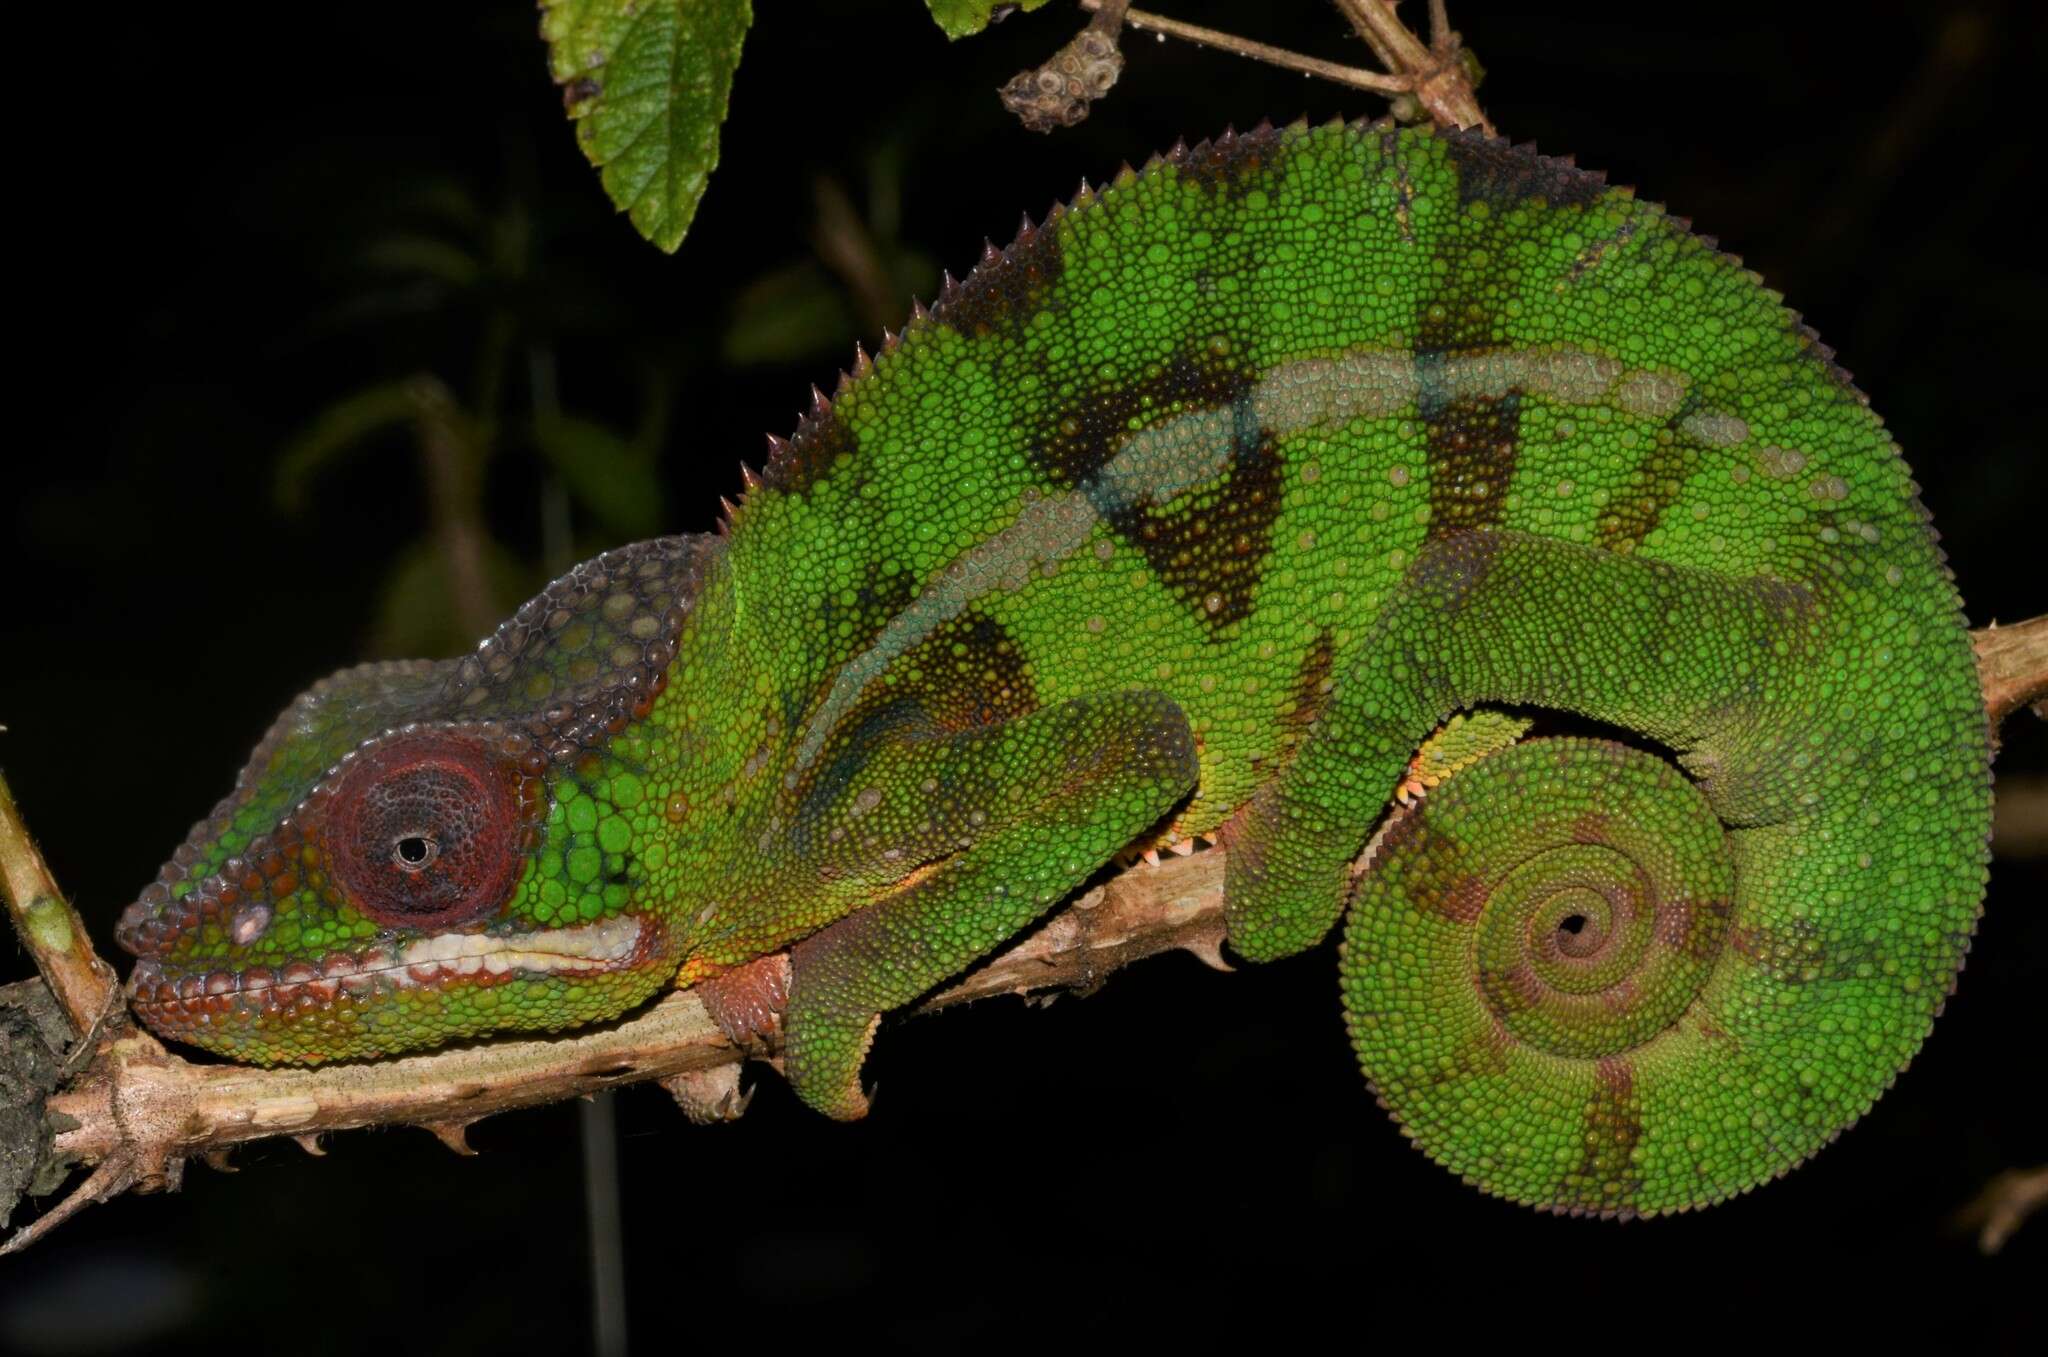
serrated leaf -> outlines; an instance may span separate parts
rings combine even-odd
[[[981,32],[994,20],[997,11],[1034,10],[1045,4],[1048,0],[925,0],[935,20],[951,40]]]
[[[718,158],[719,132],[751,14],[751,0],[543,0],[542,35],[549,47],[550,67],[586,157],[598,168],[607,194],[645,238],[671,254],[680,246]]]

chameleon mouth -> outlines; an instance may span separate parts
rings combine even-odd
[[[622,916],[575,927],[513,934],[441,933],[400,945],[380,944],[358,953],[333,952],[316,962],[298,961],[280,968],[254,967],[239,971],[217,970],[169,979],[154,958],[139,961],[129,983],[133,1005],[147,1020],[183,1027],[242,1011],[274,1015],[326,1007],[345,995],[357,999],[441,987],[453,983],[487,986],[552,975],[587,977],[631,969],[645,960],[659,942],[638,918]]]

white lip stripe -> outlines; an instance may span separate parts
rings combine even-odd
[[[509,935],[466,933],[439,934],[408,944],[397,953],[396,969],[418,966],[452,966],[465,975],[483,969],[495,974],[511,969],[538,971],[596,969],[628,958],[640,940],[641,924],[637,919],[619,917],[570,928]]]

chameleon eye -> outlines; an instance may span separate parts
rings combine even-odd
[[[374,921],[395,927],[432,927],[464,922],[492,913],[505,902],[518,878],[524,844],[520,771],[482,743],[462,735],[439,731],[397,735],[368,751],[344,774],[328,805],[323,836],[333,876],[355,908]]]

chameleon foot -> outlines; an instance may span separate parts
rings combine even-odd
[[[1515,743],[1533,725],[1530,720],[1487,709],[1452,716],[1425,741],[1410,762],[1393,796],[1402,807],[1410,806],[1429,791],[1460,770]]]
[[[754,1055],[780,1043],[781,1016],[787,1004],[790,970],[789,954],[776,952],[698,983],[694,988],[712,1018],[732,1043]]]

